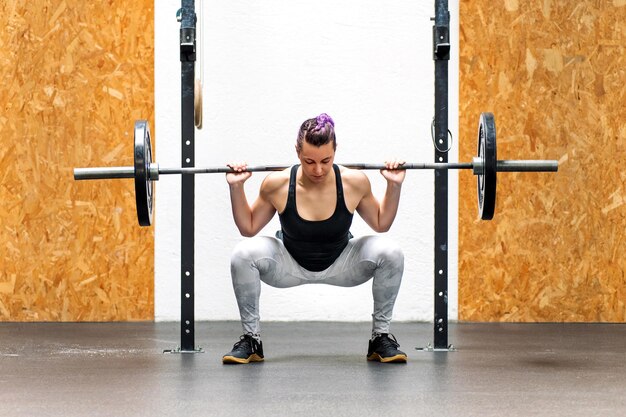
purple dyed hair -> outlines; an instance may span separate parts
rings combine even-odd
[[[307,120],[303,122],[298,133],[296,145],[297,152],[301,152],[304,141],[312,145],[319,147],[332,141],[334,150],[336,150],[336,139],[333,120],[327,113],[323,113],[318,116]]]

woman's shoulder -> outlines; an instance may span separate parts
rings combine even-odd
[[[361,170],[354,169],[348,168],[344,166],[339,165],[340,172],[343,183],[351,186],[360,188],[363,187],[369,187],[370,183],[368,178],[366,174]]]
[[[291,167],[280,171],[272,172],[265,177],[267,178],[264,179],[261,187],[263,191],[268,192],[272,192],[283,187],[289,183]]]

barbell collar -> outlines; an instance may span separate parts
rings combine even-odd
[[[472,166],[473,174],[476,175],[482,175],[484,172],[484,162],[483,158],[475,156],[472,161]]]
[[[155,181],[159,179],[160,170],[159,168],[159,164],[157,163],[151,163],[149,167],[148,174],[149,172],[149,179]]]

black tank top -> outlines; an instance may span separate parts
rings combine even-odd
[[[349,237],[349,230],[353,216],[347,208],[344,200],[342,182],[339,167],[333,163],[333,168],[336,178],[337,200],[334,213],[327,219],[319,221],[312,221],[301,218],[297,212],[296,199],[296,176],[299,165],[292,166],[290,177],[287,203],[283,212],[278,215],[281,225],[283,242],[287,250],[300,265],[309,271],[321,271],[329,267],[339,256],[348,243]]]

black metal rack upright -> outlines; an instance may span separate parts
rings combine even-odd
[[[435,181],[434,212],[434,344],[430,349],[441,350],[448,350],[452,347],[448,345],[448,201],[448,170],[434,170]],[[433,33],[433,57],[435,68],[435,98],[434,127],[435,163],[448,162],[448,62],[450,58],[450,16],[447,0],[436,0]]]
[[[195,347],[195,305],[194,301],[195,257],[194,247],[195,243],[195,175],[181,175],[181,267],[180,271],[181,289],[181,322],[180,326],[181,344],[179,348],[167,352],[180,353],[194,353],[203,351]],[[194,95],[196,51],[196,25],[195,0],[182,0],[181,8],[176,15],[180,25],[181,95],[181,167],[193,167],[195,163],[195,150]]]

